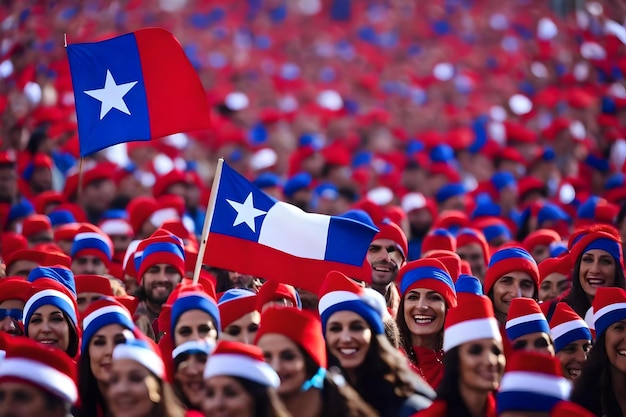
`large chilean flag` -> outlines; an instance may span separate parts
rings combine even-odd
[[[154,139],[175,133],[209,128],[209,107],[203,87],[198,76],[179,43],[170,32],[158,28],[148,28],[100,42],[71,44],[67,48],[75,100],[81,157],[119,143]]]
[[[215,193],[213,208],[207,210],[209,230],[203,262],[208,265],[281,282],[316,293],[328,272],[338,270],[354,278],[370,282],[371,270],[365,258],[369,245],[378,230],[374,227],[349,218],[308,213],[291,204],[278,201],[267,195],[230,167],[223,162],[217,186],[210,192]]]

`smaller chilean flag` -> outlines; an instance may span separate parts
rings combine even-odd
[[[221,163],[216,174],[219,178],[218,184],[210,191],[215,194],[213,207],[207,210],[209,230],[203,261],[208,265],[289,284],[316,293],[328,272],[335,270],[364,281],[371,281],[371,270],[365,258],[371,242],[379,229],[350,218],[310,213],[305,212],[293,205],[276,200],[263,192],[225,163]]]
[[[74,91],[81,157],[120,143],[134,141],[145,141],[184,131],[209,129],[209,107],[203,87],[196,72],[186,56],[181,46],[171,33],[159,28],[148,28],[100,42],[73,44],[66,46]]]

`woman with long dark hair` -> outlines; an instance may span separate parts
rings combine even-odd
[[[235,415],[241,417],[289,417],[288,413],[275,391],[280,384],[280,379],[278,375],[264,360],[262,350],[256,346],[230,341],[219,341],[213,353],[208,359],[204,373],[206,392],[202,407],[205,417],[211,417],[215,415]]]
[[[261,326],[257,334],[256,343],[263,351],[266,362],[272,366],[282,380],[277,391],[290,414],[302,417],[370,417],[377,416],[376,412],[360,398],[356,392],[346,385],[338,385],[327,371],[327,359],[325,343],[320,320],[313,313],[290,307],[270,307],[261,316]]]
[[[79,382],[78,388],[81,401],[80,415],[87,417],[103,417],[109,415],[109,408],[105,396],[108,387],[111,374],[112,359],[113,351],[116,345],[125,341],[124,330],[131,330],[135,327],[130,314],[126,308],[112,298],[103,298],[92,303],[84,313],[83,326],[83,338],[81,350],[81,356],[78,364]]]
[[[201,340],[194,340],[185,342],[175,348],[172,353],[173,361],[173,370],[174,388],[176,393],[179,398],[189,410],[201,410],[202,404],[205,394],[205,390],[203,376],[206,363],[208,357],[215,347],[215,344],[206,339]]]
[[[583,368],[580,377],[576,380],[571,397],[572,401],[581,405],[598,416],[622,416],[626,414],[626,291],[620,288],[598,288],[595,294],[593,305],[596,339],[595,343]]]
[[[400,283],[401,301],[396,320],[399,328],[401,345],[414,371],[428,382],[435,390],[443,377],[443,328],[446,315],[448,310],[457,305],[456,295],[453,281],[443,263],[436,259],[420,259],[409,263],[401,268],[398,277]]]
[[[330,364],[339,366],[347,381],[368,404],[382,417],[408,416],[429,406],[435,394],[426,383],[410,370],[406,360],[397,349],[393,348],[386,337],[382,317],[384,306],[355,282],[339,272],[331,271],[327,276],[320,290],[319,310]]]
[[[445,321],[444,344],[444,376],[437,390],[437,398],[431,407],[417,414],[417,417],[496,417],[496,411],[494,393],[498,388],[504,371],[505,360],[501,336],[491,302],[487,297],[474,294],[460,293],[458,306],[449,311]]]

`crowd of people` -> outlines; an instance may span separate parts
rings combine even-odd
[[[623,242],[626,236],[626,6],[619,2],[512,0],[433,0],[245,0],[63,1],[7,1],[0,9],[0,417],[171,417],[182,416],[231,417],[626,416],[626,286]],[[153,25],[175,34],[201,79],[211,106],[211,129],[118,145],[81,159],[72,85],[64,44],[96,41]],[[203,263],[202,232],[218,156],[270,196],[308,212],[337,216],[347,213],[379,230],[367,246],[367,279],[333,271],[319,278],[317,294],[265,276],[249,275]],[[253,227],[235,219],[232,227]]]

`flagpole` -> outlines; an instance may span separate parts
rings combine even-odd
[[[80,204],[80,199],[82,194],[83,176],[83,167],[84,160],[82,156],[81,156],[79,160],[78,182],[77,193],[77,200]]]
[[[210,228],[213,216],[222,170],[224,159],[219,157],[211,189],[211,192],[206,211],[200,245],[198,250],[198,254],[193,275],[193,284],[198,283],[201,270]]]

